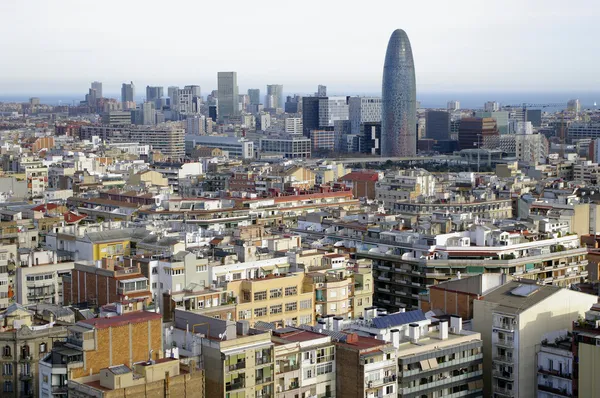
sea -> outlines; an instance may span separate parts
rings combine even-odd
[[[548,104],[560,104],[555,106],[544,107],[543,110],[551,112],[563,109],[569,99],[579,99],[583,109],[596,109],[596,103],[600,103],[600,91],[594,92],[479,92],[457,92],[417,92],[417,98],[422,108],[446,108],[447,102],[453,100],[459,100],[462,109],[481,109],[486,101],[497,101],[503,106],[517,106],[524,103],[541,105]],[[0,102],[28,102],[30,97],[39,97],[41,103],[51,105],[75,105],[84,99],[82,94],[66,94],[38,95],[34,94],[26,95],[0,95]],[[332,95],[347,95],[380,96],[380,93],[368,92],[349,92],[347,93],[328,93]],[[108,93],[108,98],[120,98],[120,94],[114,93]],[[297,94],[304,95],[315,95],[311,93],[284,93],[284,96]],[[141,102],[145,99],[141,96],[137,96],[136,101]],[[534,109],[541,107],[529,106]]]

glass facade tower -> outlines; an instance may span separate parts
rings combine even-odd
[[[382,134],[381,151],[383,157],[406,157],[415,156],[417,147],[416,112],[416,83],[414,63],[410,42],[405,31],[398,29],[393,32],[388,44],[384,66],[382,88]]]

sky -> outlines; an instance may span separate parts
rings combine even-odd
[[[407,32],[412,45],[417,77],[417,91],[434,93],[527,91],[538,92],[600,92],[600,59],[598,27],[600,4],[598,0],[561,1],[553,0],[456,1],[436,0],[425,1],[393,0],[358,1],[350,0],[257,1],[107,0],[101,1],[67,0],[0,0],[0,38],[0,95],[56,95],[66,93],[86,93],[92,80],[103,81],[105,94],[117,95],[123,82],[134,81],[139,95],[149,85],[178,86],[198,84],[205,95],[217,87],[217,71],[237,71],[240,93],[256,86],[264,94],[266,84],[283,84],[285,92],[312,93],[320,83],[328,86],[328,93],[380,93],[383,63],[388,40],[394,29],[401,28]]]

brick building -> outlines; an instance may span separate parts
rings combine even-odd
[[[122,262],[119,266],[114,259],[101,259],[100,267],[96,267],[94,262],[76,262],[70,276],[63,277],[63,301],[64,305],[86,303],[99,306],[116,302],[123,302],[129,300],[139,300],[152,301],[152,294],[148,285],[148,280],[141,272],[139,266],[126,266]]]
[[[376,184],[379,179],[379,173],[372,171],[356,171],[345,175],[337,181],[342,182],[352,189],[353,196],[356,198],[360,198],[365,197],[369,199],[375,199],[376,195],[376,189],[375,191]]]
[[[117,316],[85,320],[68,327],[67,342],[63,345],[55,345],[50,353],[39,362],[40,384],[40,397],[53,396],[57,393],[62,393],[66,397],[68,381],[98,374],[103,369],[118,365],[122,365],[132,368],[136,362],[161,359],[163,356],[162,315],[151,312],[139,311]]]

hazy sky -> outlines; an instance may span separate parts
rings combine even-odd
[[[264,93],[266,83],[283,83],[285,92],[314,92],[318,84],[326,84],[330,92],[380,92],[382,69],[387,42],[393,30],[399,28],[406,30],[412,43],[419,92],[518,91],[599,91],[600,39],[597,26],[600,15],[600,1],[594,0],[415,1],[405,0],[368,1],[306,0],[300,1],[118,0],[90,1],[82,0],[0,0],[0,95],[85,93],[92,80],[103,81],[105,93],[118,93],[122,82],[133,80],[140,95],[146,85],[170,85],[200,84],[204,95],[216,87],[216,71],[237,71],[240,92],[256,86]]]

